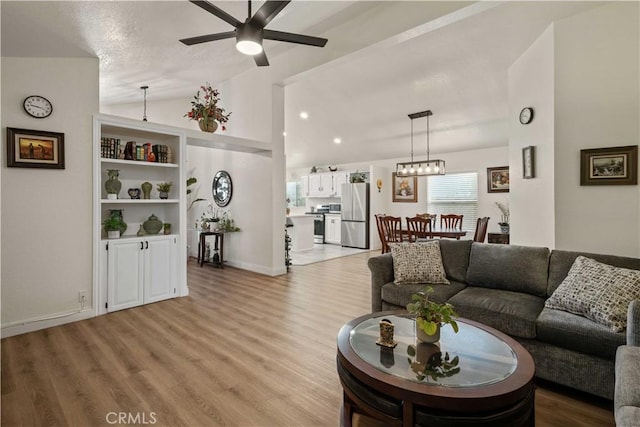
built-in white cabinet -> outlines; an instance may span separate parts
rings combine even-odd
[[[133,239],[113,240],[106,243],[107,259],[107,291],[108,297],[107,308],[109,312],[125,309],[170,298],[177,295],[177,275],[176,252],[177,238],[172,236]]]
[[[325,243],[336,244],[341,244],[341,214],[325,214]]]
[[[341,172],[318,173],[302,177],[303,196],[314,198],[341,197],[341,185],[348,182],[348,172],[340,171]]]
[[[94,231],[95,253],[94,257],[96,289],[94,300],[100,314],[188,294],[186,283],[186,180],[184,172],[186,138],[184,130],[135,120],[99,114],[94,117]],[[114,212],[120,214],[127,226],[119,239],[108,239],[102,223]],[[153,214],[164,224],[170,224],[170,230],[167,235],[162,228],[158,234],[145,234],[141,226]],[[122,187],[116,198],[108,196],[105,186],[110,170],[116,170]],[[167,198],[161,198],[157,186],[171,181],[172,186]],[[145,199],[143,189],[151,184],[150,197]]]

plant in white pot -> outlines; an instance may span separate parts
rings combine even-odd
[[[121,234],[122,226],[123,228],[124,223],[118,216],[112,216],[103,221],[103,225],[107,233],[107,237],[111,239],[112,238],[119,238]]]
[[[509,205],[498,202],[495,202],[496,205],[501,212],[501,220],[498,224],[500,227],[502,233],[508,234],[510,230],[509,221],[510,212],[509,209]]]
[[[448,303],[440,304],[433,301],[429,300],[429,294],[433,293],[433,288],[429,286],[422,291],[411,296],[412,302],[406,305],[407,310],[410,314],[415,316],[416,324],[416,336],[418,340],[423,342],[432,343],[439,341],[440,337],[440,329],[442,325],[450,324],[456,334],[459,329],[456,320],[458,316],[454,310],[452,305]]]

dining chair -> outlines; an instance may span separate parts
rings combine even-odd
[[[375,214],[374,217],[375,217],[378,233],[382,246],[382,254],[389,252],[389,249],[386,241],[382,220],[386,215],[384,214]]]
[[[395,217],[386,215],[382,218],[383,232],[385,240],[387,247],[387,252],[390,251],[389,243],[402,242],[403,240],[403,236],[401,226],[401,217]]]
[[[450,229],[458,229],[462,230],[462,225],[463,215],[449,214],[442,214],[440,218],[440,227]]]
[[[412,218],[406,216],[407,226],[408,232],[409,242],[416,242],[418,238],[432,238],[432,223],[431,219],[423,216],[417,216]]]
[[[488,223],[490,218],[488,217],[477,218],[477,222],[476,229],[474,235],[473,241],[482,243],[484,242],[487,231]]]

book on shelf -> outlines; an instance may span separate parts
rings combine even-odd
[[[172,152],[169,146],[161,144],[141,143],[134,141],[130,141],[123,143],[117,138],[101,137],[101,144],[100,146],[102,158],[141,161],[160,163],[165,163],[172,162]]]

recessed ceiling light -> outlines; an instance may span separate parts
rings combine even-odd
[[[333,142],[336,144],[340,144],[342,142],[341,139],[336,137],[337,138],[334,138]]]
[[[304,119],[308,119],[309,116],[307,112],[303,111],[299,114],[300,118]]]
[[[285,131],[281,134],[286,137],[287,135],[286,131]]]

